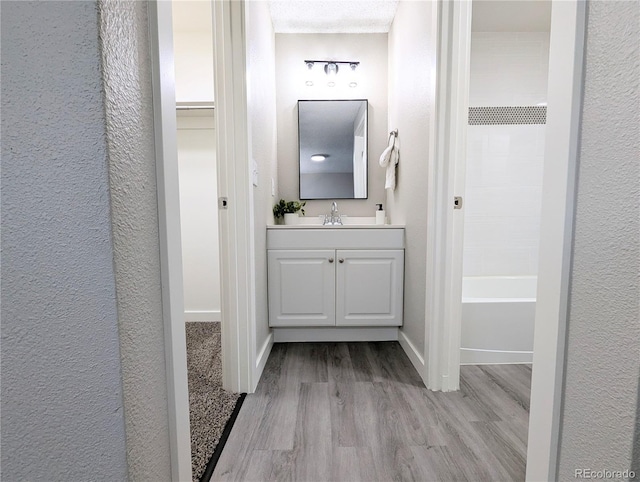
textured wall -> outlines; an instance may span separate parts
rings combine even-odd
[[[271,194],[271,179],[277,180],[276,137],[275,60],[275,40],[267,2],[246,2],[246,14],[248,85],[248,107],[250,138],[250,161],[256,161],[258,169],[258,186],[253,188],[253,196],[254,232],[256,305],[256,350],[260,350],[269,334],[267,299],[266,227],[273,222],[272,207],[276,200]]]
[[[639,90],[640,68],[640,5],[636,2],[589,2],[588,9],[584,95],[570,298],[564,408],[562,419],[559,479],[572,481],[575,468],[624,470],[630,467],[640,371],[640,329],[639,296],[640,282],[639,217],[640,190],[639,175],[640,101]]]
[[[6,2],[2,2],[2,293],[2,411],[1,478],[8,481],[124,480],[127,476],[115,289],[109,207],[104,111],[95,2]]]
[[[368,200],[338,200],[339,213],[353,216],[375,216],[375,203],[385,203],[384,185],[385,171],[378,164],[379,156],[386,147],[388,138],[387,119],[387,34],[276,34],[276,73],[278,140],[278,177],[280,197],[289,200],[298,199],[299,189],[297,101],[307,99],[368,99]],[[357,71],[358,87],[350,88],[342,78],[343,70],[337,75],[335,87],[331,88],[320,82],[311,87],[304,85],[308,75],[303,59],[333,59],[361,61]],[[308,217],[330,212],[330,200],[308,200],[305,210]]]
[[[100,24],[106,103],[107,133],[112,210],[113,238],[122,367],[129,473],[132,480],[170,480],[170,465],[167,396],[161,292],[155,161],[149,41],[146,2],[100,1]]]
[[[396,15],[389,34],[389,129],[399,129],[400,158],[397,173],[397,186],[395,192],[387,191],[387,209],[392,223],[406,224],[405,284],[404,297],[404,325],[401,330],[424,356],[426,272],[427,214],[427,193],[429,146],[429,116],[434,100],[431,96],[431,85],[434,80],[436,47],[433,34],[428,28],[433,22],[433,2],[400,1]]]

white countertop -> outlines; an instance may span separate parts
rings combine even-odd
[[[306,224],[284,225],[267,225],[267,229],[317,229],[389,229],[402,229],[406,227],[403,225],[397,225],[387,224],[383,225],[369,224],[354,224],[332,225],[313,224],[310,223]]]
[[[375,224],[375,217],[363,217],[342,215],[342,225],[322,225],[324,216],[301,216],[297,219],[298,223],[287,225],[267,225],[268,229],[352,229],[393,229],[404,228],[404,225],[380,224]]]

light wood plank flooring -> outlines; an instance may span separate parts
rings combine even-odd
[[[275,344],[256,392],[247,396],[212,478],[216,481],[463,481],[524,481],[525,469],[531,368],[525,365],[463,366],[461,370],[461,391],[445,393],[428,391],[397,341],[369,343],[297,343]]]

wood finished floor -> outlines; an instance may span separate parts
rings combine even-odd
[[[426,388],[397,341],[367,343],[297,343],[275,344],[256,392],[247,396],[212,478],[216,481],[464,481],[524,481],[525,469],[531,368],[525,365],[462,366],[461,371],[461,390],[457,392],[431,392]]]

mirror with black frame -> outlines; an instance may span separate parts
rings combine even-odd
[[[298,100],[299,172],[300,200],[332,199],[366,199],[368,195],[367,117],[368,111],[368,100]]]

